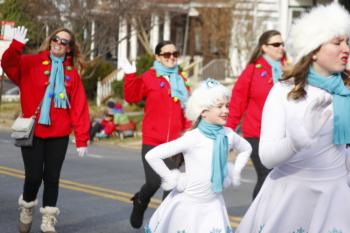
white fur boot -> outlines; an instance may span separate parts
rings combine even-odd
[[[57,233],[55,229],[55,224],[57,223],[57,219],[56,216],[60,213],[58,208],[56,207],[51,207],[47,206],[43,208],[40,208],[40,212],[42,215],[41,231],[44,233]]]
[[[31,201],[32,202],[27,202],[23,200],[23,196],[21,195],[19,198],[18,203],[20,207],[19,221],[18,225],[18,229],[20,233],[29,233],[31,229],[33,212],[34,207],[38,204],[37,200]]]

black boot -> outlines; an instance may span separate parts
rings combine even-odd
[[[130,222],[132,227],[137,229],[141,227],[142,226],[144,213],[147,208],[148,204],[148,202],[142,202],[139,198],[139,193],[136,193],[131,199],[133,202],[133,207],[132,212],[130,218]]]

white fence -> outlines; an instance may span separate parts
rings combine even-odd
[[[112,82],[116,80],[121,80],[123,77],[123,71],[120,69],[116,69],[106,77],[103,79],[98,81],[97,86],[97,93],[96,102],[97,106],[101,106],[101,104],[102,102],[113,94],[112,86]]]
[[[234,83],[234,79],[232,77],[232,71],[230,63],[227,59],[214,59],[203,67],[203,57],[199,56],[194,56],[192,64],[190,62],[191,58],[188,56],[181,58],[180,62],[183,66],[183,70],[188,74],[188,77],[194,88],[197,84],[197,83],[206,78],[210,77],[219,81],[224,84],[230,85],[230,84]],[[124,74],[122,70],[116,69],[110,74],[102,80],[98,81],[97,86],[97,93],[96,102],[97,106],[101,106],[101,103],[108,98],[113,95],[112,82],[116,80],[122,80]]]

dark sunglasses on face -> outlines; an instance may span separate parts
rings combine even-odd
[[[276,48],[281,46],[284,47],[284,43],[282,42],[277,42],[273,43],[266,44],[268,45],[272,45],[270,46],[276,47]]]
[[[68,46],[70,43],[70,41],[66,39],[62,38],[60,38],[60,37],[56,35],[52,37],[51,41],[56,42],[54,43],[58,43],[64,46]]]
[[[165,52],[158,55],[161,56],[162,56],[167,59],[171,57],[172,56],[175,58],[179,57],[179,53],[180,52],[176,51],[172,53],[170,52]]]

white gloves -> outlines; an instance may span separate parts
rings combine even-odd
[[[79,157],[85,157],[83,156],[87,155],[88,151],[87,147],[78,147],[77,150]]]
[[[26,44],[29,39],[27,38],[26,37],[27,33],[27,29],[23,26],[19,26],[14,29],[14,34],[13,39],[15,39],[15,40],[24,44]]]
[[[292,146],[296,152],[301,150],[303,148],[309,148],[314,141],[316,136],[325,124],[327,120],[328,120],[332,113],[330,108],[326,108],[331,104],[331,95],[324,95],[310,102],[306,108],[304,115],[303,122],[301,122],[293,118],[287,119],[287,134],[291,141]],[[297,127],[300,125],[304,125],[304,127]]]
[[[122,58],[119,65],[120,65],[120,67],[126,75],[127,74],[131,74],[136,72],[136,67],[134,65],[130,64],[130,63],[126,58]]]
[[[182,192],[184,191],[186,186],[186,182],[187,182],[185,173],[180,172],[178,169],[173,169],[175,170],[171,170],[169,175],[166,177],[162,179],[162,182],[161,187],[165,190],[167,191],[172,189],[175,188],[176,188],[177,191]]]
[[[308,131],[311,138],[315,137],[323,127],[332,114],[331,108],[327,108],[331,103],[332,99],[330,94],[324,95],[314,100],[308,105],[304,115],[305,121],[305,127],[307,131]]]
[[[241,180],[240,171],[237,170],[232,162],[228,162],[227,165],[227,176],[225,177],[224,184],[224,188],[227,188],[232,185],[233,187],[237,187],[240,186],[241,182]]]

